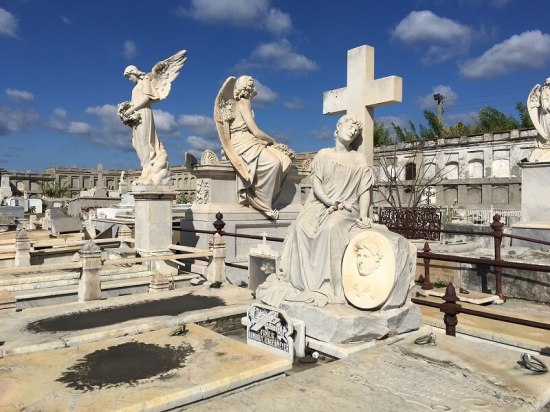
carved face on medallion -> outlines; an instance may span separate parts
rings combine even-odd
[[[345,297],[355,307],[366,310],[379,308],[388,298],[391,292],[396,278],[395,267],[395,253],[389,240],[382,234],[373,230],[367,230],[353,237],[345,251],[342,266],[342,281]]]

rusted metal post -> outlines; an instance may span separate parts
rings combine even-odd
[[[456,303],[459,299],[456,294],[454,286],[450,283],[446,288],[446,292],[443,298],[445,302],[441,306],[440,311],[445,313],[444,317],[444,321],[446,329],[446,335],[451,336],[456,336],[456,326],[458,322],[457,314],[460,312],[461,305]]]
[[[489,225],[493,231],[494,243],[494,251],[495,261],[502,261],[501,256],[501,247],[503,235],[503,230],[504,224],[500,222],[500,215],[496,214],[493,218],[493,222]],[[495,293],[503,302],[506,301],[506,298],[502,291],[502,282],[501,277],[502,273],[502,269],[499,265],[494,267],[495,277]]]
[[[430,281],[430,261],[431,259],[425,257],[423,258],[424,266],[424,277],[423,282],[420,289],[427,290],[433,289],[433,285]],[[426,241],[423,250],[424,253],[429,253],[430,251],[429,245]]]
[[[217,212],[217,213],[215,216],[217,220],[213,223],[213,225],[219,235],[222,236],[223,232],[223,228],[225,227],[225,222],[223,222],[223,215],[221,212]]]

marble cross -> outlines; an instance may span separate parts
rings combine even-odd
[[[328,91],[323,93],[323,114],[350,114],[363,123],[362,139],[359,143],[358,150],[364,153],[369,164],[373,162],[374,108],[402,101],[402,77],[392,76],[374,80],[374,47],[364,45],[347,51],[347,86],[342,88]]]

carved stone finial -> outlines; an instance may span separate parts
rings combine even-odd
[[[221,212],[217,212],[217,213],[215,216],[217,220],[213,223],[214,226],[217,232],[220,236],[222,231],[225,226],[225,222],[223,222],[223,215]]]
[[[29,239],[27,232],[24,228],[21,228],[17,233],[16,237],[16,241],[28,241]]]
[[[219,160],[216,154],[211,150],[207,149],[203,153],[201,157],[201,165],[215,165],[219,164]]]
[[[98,245],[97,245],[92,241],[94,240],[88,240],[81,248],[79,252],[81,254],[92,254],[101,253],[101,250]]]

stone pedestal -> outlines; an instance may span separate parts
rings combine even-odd
[[[170,288],[170,283],[164,274],[163,274],[159,272],[155,272],[150,283],[149,288],[149,292],[152,293],[157,293],[165,291],[168,291]]]
[[[512,234],[546,241],[550,241],[550,191],[547,190],[550,184],[550,162],[524,162],[518,164],[522,170],[521,221],[512,225]],[[531,242],[513,239],[512,246],[521,246],[535,249],[546,248],[547,246]]]
[[[155,186],[132,186],[132,194],[135,200],[135,248],[142,257],[153,256],[168,255],[172,253],[168,249],[172,243],[172,204],[176,197],[176,193],[172,187],[163,185]],[[166,275],[177,273],[177,267],[163,261],[152,261],[145,264],[149,270],[157,271]]]
[[[4,310],[9,311],[15,311],[16,309],[16,300],[12,292],[6,289],[0,289],[0,313]]]
[[[78,292],[79,301],[84,301],[97,300],[101,299],[101,277],[100,273],[102,265],[101,260],[101,249],[91,240],[90,240],[84,244],[79,252],[82,265],[82,271],[80,279],[79,279]]]
[[[15,246],[15,266],[19,267],[22,266],[30,266],[30,253],[31,245],[30,240],[27,233],[25,229],[20,229],[16,235]]]
[[[295,219],[302,207],[300,181],[305,177],[305,173],[299,171],[294,167],[290,170],[284,183],[282,192],[275,206],[279,213],[279,219],[271,220],[250,206],[239,205],[237,191],[236,174],[231,165],[228,161],[223,161],[218,164],[214,164],[197,166],[193,172],[197,179],[197,197],[195,202],[185,215],[181,222],[181,228],[198,230],[213,231],[217,212],[221,212],[225,223],[224,232],[254,235],[261,235],[264,231],[267,236],[284,238],[288,228]],[[240,239],[225,235],[226,247],[226,262],[248,265],[248,257],[251,247],[256,247],[262,240]],[[181,232],[181,245],[208,249],[211,234]],[[247,270],[227,267],[226,275],[229,282],[235,284],[249,283]],[[270,242],[272,248],[278,251],[282,251],[282,243]]]

